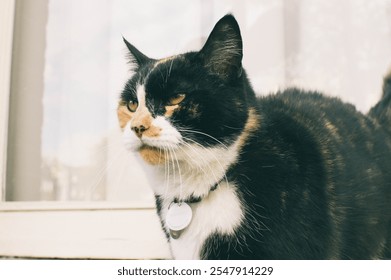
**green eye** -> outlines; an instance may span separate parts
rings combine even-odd
[[[132,112],[135,112],[138,106],[138,102],[133,100],[132,100],[128,102],[127,105],[128,110]]]
[[[174,96],[169,99],[169,105],[172,106],[176,105],[180,103],[185,99],[186,95],[183,93],[179,94],[178,94]]]

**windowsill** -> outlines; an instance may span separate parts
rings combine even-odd
[[[48,258],[71,259],[169,259],[170,255],[166,239],[164,235],[155,209],[148,203],[116,202],[43,202],[0,202],[0,256],[10,258],[14,257],[21,258]]]
[[[148,210],[155,209],[154,205],[150,203],[146,202],[131,202],[117,201],[119,202],[111,201],[99,201],[95,202],[87,201],[25,201],[27,202],[22,201],[18,202],[0,202],[0,212],[22,212],[45,211],[72,211],[87,210],[91,211],[98,210]]]

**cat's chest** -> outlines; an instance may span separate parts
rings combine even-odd
[[[242,205],[233,185],[225,182],[220,184],[218,188],[209,194],[207,197],[196,203],[189,203],[192,213],[192,218],[188,226],[185,228],[176,240],[170,235],[170,245],[172,254],[174,259],[200,259],[200,254],[202,250],[206,239],[212,234],[216,232],[225,235],[232,235],[242,222],[244,213]],[[170,205],[172,205],[172,201],[168,199],[163,199],[161,214],[161,218],[166,230],[168,230],[167,217]]]

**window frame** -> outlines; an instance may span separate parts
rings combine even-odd
[[[16,0],[2,0],[0,4],[0,95],[0,257],[54,258],[99,259],[165,259],[170,258],[168,246],[157,216],[155,208],[146,203],[104,202],[9,202],[5,200],[7,148],[12,56],[12,50]]]
[[[7,140],[8,136],[8,120],[9,100],[11,73],[11,67],[13,32],[14,18],[15,4],[15,0],[5,0],[0,2],[0,36],[1,34],[0,42],[0,73],[0,201],[3,201],[5,197],[5,188],[6,166]]]

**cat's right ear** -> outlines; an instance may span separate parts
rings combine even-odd
[[[127,47],[129,51],[129,59],[131,64],[133,64],[134,68],[134,70],[137,70],[144,65],[147,64],[153,60],[151,59],[142,53],[135,47],[131,44],[123,37],[123,40]]]

